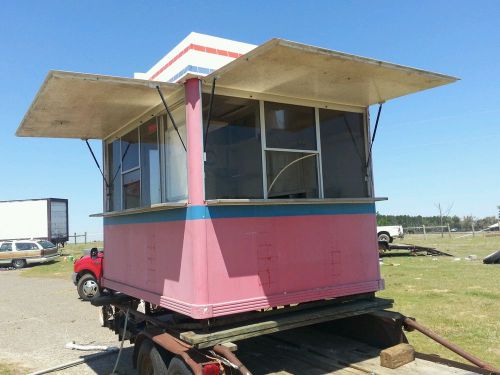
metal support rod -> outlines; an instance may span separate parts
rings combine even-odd
[[[101,168],[93,151],[87,139],[85,139],[85,142],[95,162],[95,163],[99,170],[105,183],[107,188],[109,189],[109,185],[107,180]]]
[[[383,102],[379,104],[379,106],[375,124],[374,130],[370,144],[370,146],[368,156],[366,163],[366,169],[367,171],[371,160],[372,150],[373,145],[376,135],[380,117],[381,112],[382,108]]]
[[[216,77],[214,77],[212,83],[211,94],[210,98],[208,114],[207,119],[207,124],[205,134],[204,144],[203,151],[205,151],[207,142],[209,128],[211,119],[212,113],[213,102],[215,89]]]
[[[164,97],[159,86],[156,86],[158,92],[165,108],[174,128],[178,135],[180,141],[185,151],[187,151],[187,149],[183,140],[180,134],[177,126],[173,117],[171,113]]]
[[[500,370],[496,369],[491,365],[468,353],[456,345],[448,341],[417,322],[407,317],[406,316],[403,322],[406,330],[409,327],[417,330],[440,344],[477,366],[486,370],[490,371],[494,373],[500,373]]]
[[[116,353],[118,351],[118,347],[111,350],[101,353],[92,354],[88,356],[69,362],[49,368],[42,370],[30,373],[29,375],[38,375],[47,374],[53,372],[58,371],[79,365],[85,363],[87,363],[93,360]]]

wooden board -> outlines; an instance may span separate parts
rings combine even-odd
[[[201,331],[190,331],[180,333],[180,338],[190,344],[198,348],[204,348],[228,341],[235,341],[305,326],[363,314],[392,307],[392,300],[376,298],[365,300],[359,300],[337,304],[333,300],[331,305],[323,306],[304,310],[294,311],[284,314],[271,316],[273,318],[257,319],[247,323],[218,329],[209,333]]]
[[[413,361],[396,369],[385,368],[381,366],[379,356],[381,350],[359,342],[325,332],[320,325],[316,325],[254,338],[240,342],[237,356],[254,375],[300,375],[304,374],[339,375],[364,375],[368,374],[387,375],[411,375],[437,374],[446,375],[470,375],[475,372],[459,369],[417,358]]]

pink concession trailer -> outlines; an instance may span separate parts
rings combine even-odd
[[[368,108],[372,105],[380,105],[390,99],[453,82],[456,78],[280,39],[273,39],[258,46],[192,33],[146,73],[136,73],[134,79],[88,74],[50,71],[16,135],[102,140],[104,160],[103,206],[105,253],[103,286],[197,319],[203,319],[272,307],[373,292],[383,289],[378,260],[375,201],[371,156],[371,134]]]

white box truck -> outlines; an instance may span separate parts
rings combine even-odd
[[[42,199],[17,200],[5,201],[0,201],[0,240],[32,239],[45,239],[56,244],[63,244],[68,241],[68,200],[56,198],[46,198]]]

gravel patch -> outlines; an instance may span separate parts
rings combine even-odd
[[[86,357],[97,352],[65,349],[65,343],[72,342],[83,345],[102,345],[119,347],[120,343],[116,335],[110,330],[99,325],[97,308],[79,299],[75,287],[70,280],[43,278],[25,278],[20,276],[21,270],[9,270],[0,273],[0,283],[2,290],[0,297],[0,361],[18,365],[31,371],[37,371]],[[114,353],[93,361],[68,369],[57,372],[59,374],[110,374],[118,354]],[[136,375],[136,371],[132,369],[132,356],[133,346],[125,342],[118,370],[119,374]]]

